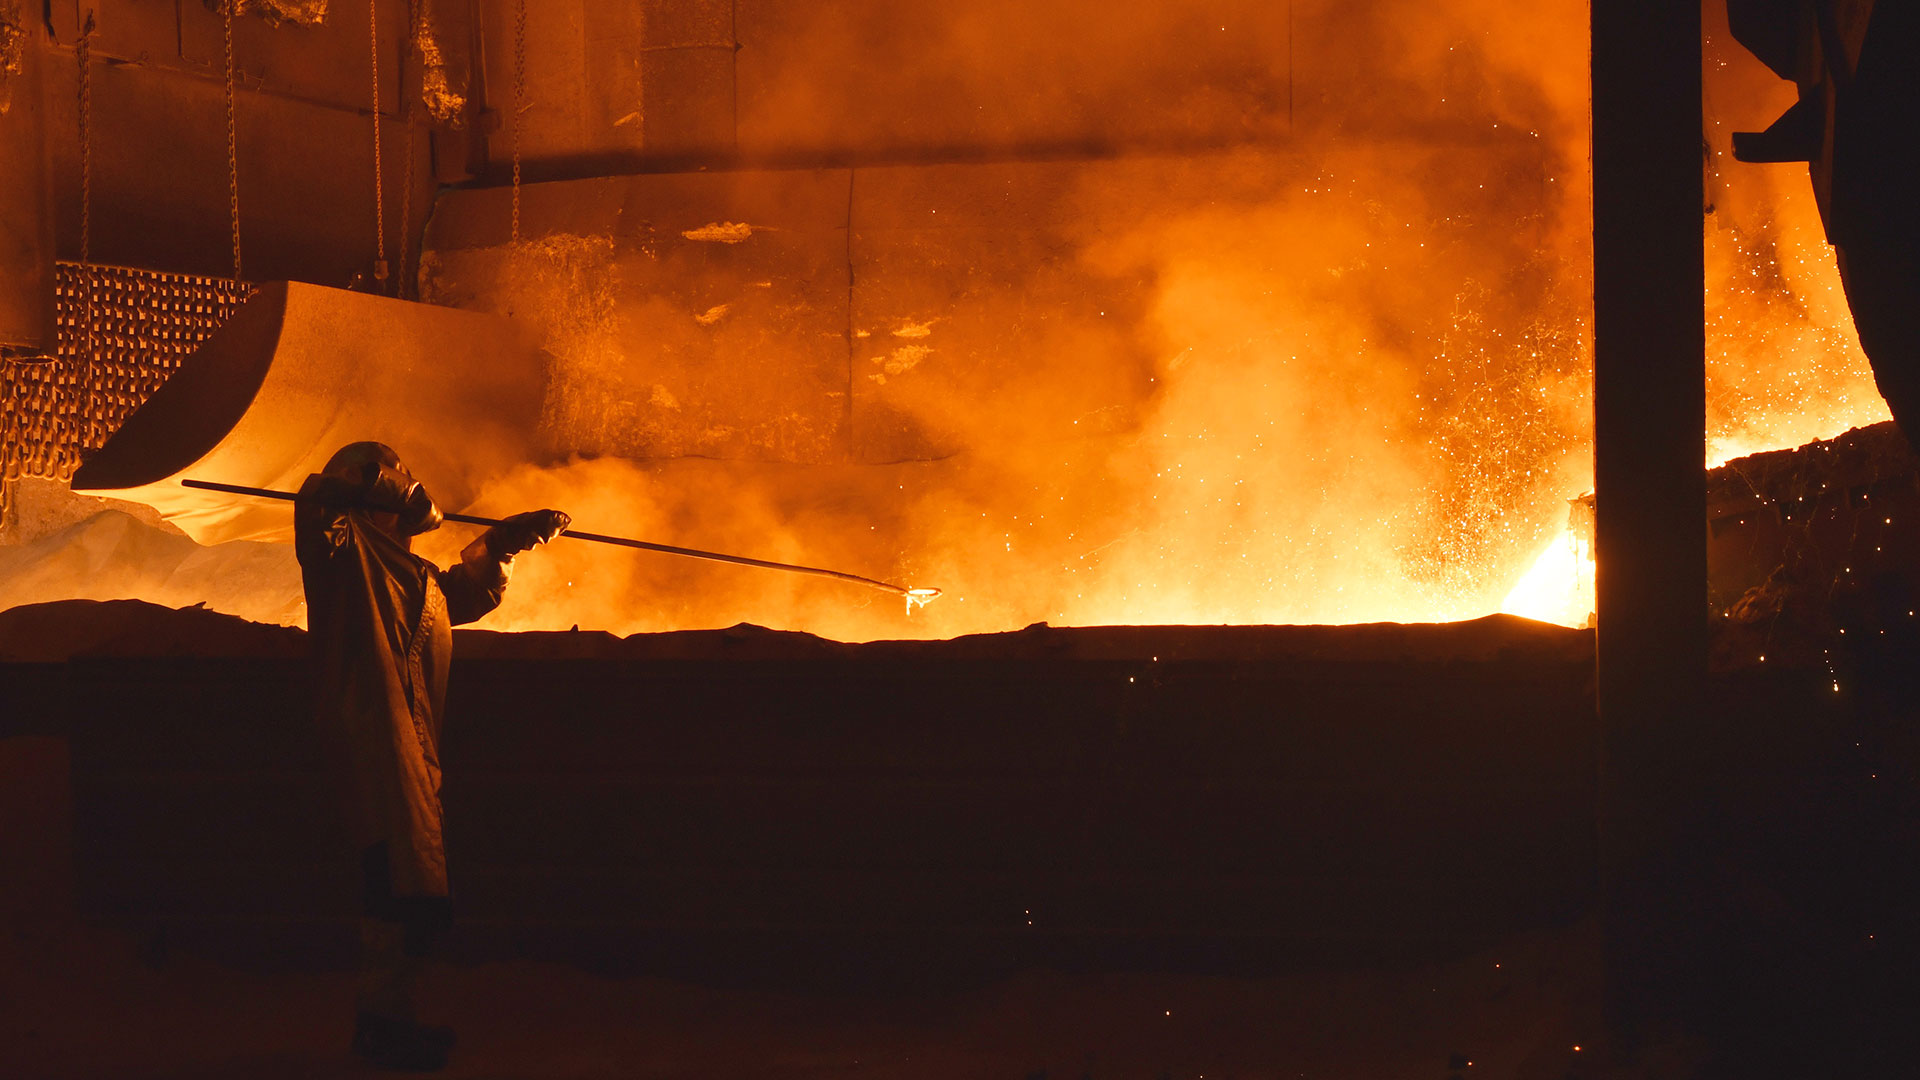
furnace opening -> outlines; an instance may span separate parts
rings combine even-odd
[[[1051,625],[1450,621],[1503,610],[1578,627],[1591,613],[1591,559],[1578,502],[1591,485],[1586,5],[1230,3],[1203,15],[1156,3],[1027,5],[986,1],[925,11],[805,14],[721,43],[722,28],[677,28],[658,48],[689,60],[728,45],[731,80],[695,77],[683,97],[651,96],[670,76],[645,70],[632,109],[585,97],[561,77],[579,29],[531,19],[520,72],[493,50],[450,119],[395,105],[383,207],[427,183],[423,172],[393,173],[406,150],[469,151],[382,247],[398,279],[363,276],[363,287],[516,320],[545,350],[537,442],[453,507],[485,516],[558,505],[588,530],[941,588],[931,606],[821,581],[585,545],[558,545],[481,626],[502,630],[605,629],[619,634],[753,623],[847,640],[955,635]],[[1707,56],[1709,465],[1884,420],[1801,168],[1731,165],[1727,134],[1764,127],[1793,93],[1710,21]],[[0,604],[125,595],[301,624],[291,550],[246,544],[198,548],[160,528],[13,484]],[[103,385],[101,350],[145,348],[149,329],[78,344],[80,294],[68,292],[61,364],[5,366],[10,476],[62,478],[155,383]],[[207,258],[118,238],[91,255],[177,271]],[[100,87],[94,139],[137,140],[122,88]],[[290,239],[264,236],[252,267],[302,278]],[[137,186],[122,157],[94,165],[123,219]],[[461,109],[512,110],[518,124],[478,142]],[[877,87],[865,41],[913,42]],[[455,558],[471,530],[451,525],[419,546],[441,564]],[[424,77],[411,50],[399,57],[404,82]],[[258,199],[286,199],[261,166]]]

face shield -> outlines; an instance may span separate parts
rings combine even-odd
[[[442,514],[424,488],[405,467],[394,450],[383,443],[366,441],[345,445],[329,459],[321,474],[367,487],[372,508],[396,513],[399,519],[398,528],[400,535],[410,537],[438,528],[442,521]]]

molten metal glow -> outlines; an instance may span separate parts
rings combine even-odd
[[[1594,584],[1595,564],[1589,541],[1570,529],[1549,544],[1501,603],[1501,612],[1572,627],[1585,626],[1594,610]]]
[[[646,537],[947,585],[955,598],[903,626],[899,608],[814,584],[559,550],[523,571],[524,590],[488,623],[518,629],[594,624],[625,632],[755,621],[848,639],[997,631],[1043,620],[1057,624],[1423,621],[1472,618],[1497,608],[1579,626],[1593,609],[1591,555],[1565,527],[1566,497],[1591,486],[1585,3],[1548,3],[1492,18],[1457,0],[1396,12],[1390,43],[1360,21],[1316,27],[1367,72],[1301,123],[1298,156],[1236,151],[1093,170],[1053,192],[1044,259],[1004,266],[998,248],[937,250],[976,263],[963,301],[916,299],[854,318],[856,403],[878,398],[901,422],[961,451],[940,462],[800,468],[689,460],[629,465],[607,456],[510,476],[482,498],[482,513],[554,504]],[[1857,347],[1803,167],[1735,165],[1726,154],[1728,131],[1763,129],[1794,91],[1715,30],[1709,66],[1712,212],[1707,216],[1708,462],[1830,435],[1886,416]],[[501,306],[549,313],[560,386],[555,410],[576,446],[608,427],[609,400],[646,401],[642,422],[673,423],[700,390],[662,373],[630,388],[631,338],[707,333],[716,298],[733,303],[716,328],[751,318],[753,297],[717,280],[680,314],[578,289],[617,272],[618,248],[594,237],[560,237],[526,279],[502,286]],[[1322,136],[1363,116],[1397,118],[1378,138]],[[1139,281],[1082,311],[1088,287]],[[591,597],[566,596],[559,581],[594,580]],[[742,250],[762,239],[735,229]]]
[[[1568,495],[1592,487],[1587,3],[1384,0],[1294,7],[1243,0],[1207,34],[1246,34],[1234,115],[1303,94],[1252,142],[1102,161],[864,172],[855,194],[899,219],[814,241],[727,209],[652,236],[552,233],[513,250],[435,252],[422,295],[538,321],[554,363],[545,424],[570,462],[508,471],[464,509],[491,517],[550,505],[628,536],[903,580],[942,580],[951,597],[913,589],[902,608],[845,584],[607,549],[558,545],[522,560],[508,602],[482,625],[496,629],[598,628],[623,633],[758,623],[851,640],[1000,631],[1030,624],[1422,622],[1476,617],[1496,609],[1579,626],[1593,609],[1591,552],[1565,527]],[[1794,90],[1712,27],[1708,54],[1707,465],[1886,418],[1852,329],[1803,166],[1733,164],[1727,133],[1763,129],[1793,100]],[[936,80],[997,100],[1007,53],[979,40],[1055,42],[1100,26],[1100,49],[1074,49],[1051,102],[1028,120],[1099,126],[1079,108],[1151,109],[1168,132],[1217,113],[1218,96],[1155,92],[1141,77],[1184,78],[1165,45],[1187,5],[1134,5],[1152,18],[1066,19],[1067,5],[1004,3],[1004,19],[967,22],[983,5],[922,5],[915,24],[954,46]],[[472,532],[451,527],[421,539],[420,554],[451,563]],[[836,14],[803,35],[823,49],[858,41]],[[790,373],[830,370],[831,417],[817,412],[818,390]],[[1295,33],[1318,51],[1298,72],[1279,66]],[[851,300],[841,256],[861,266]]]

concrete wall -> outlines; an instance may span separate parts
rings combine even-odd
[[[420,295],[435,302],[512,314],[541,324],[556,360],[551,417],[557,451],[653,458],[693,455],[807,463],[929,460],[990,446],[1029,448],[1137,430],[1191,351],[1217,364],[1238,351],[1350,326],[1352,349],[1317,363],[1347,365],[1372,342],[1413,339],[1406,351],[1385,351],[1355,387],[1405,364],[1433,410],[1485,411],[1439,351],[1461,303],[1473,303],[1507,339],[1487,341],[1495,372],[1538,362],[1537,324],[1559,316],[1552,267],[1505,294],[1487,297],[1482,281],[1526,276],[1547,239],[1537,214],[1489,188],[1544,169],[1538,141],[1489,139],[1473,145],[1403,145],[1390,157],[1340,161],[1346,187],[1394,162],[1377,202],[1401,199],[1401,211],[1336,200],[1325,210],[1367,234],[1324,247],[1314,209],[1299,194],[1328,173],[1327,157],[1274,146],[1074,159],[655,173],[526,185],[522,195],[523,250],[509,250],[510,192],[496,188],[443,192],[425,240]],[[1201,278],[1217,299],[1178,294],[1179,278]],[[1516,227],[1479,231],[1453,223],[1506,216]],[[1275,405],[1309,414],[1315,405],[1276,395]],[[1312,390],[1330,410],[1345,394]],[[1399,212],[1422,231],[1408,241]]]
[[[1159,0],[956,0],[939,4],[872,0],[546,0],[528,4],[523,40],[515,16],[519,0],[474,0],[486,106],[504,122],[515,108],[514,57],[524,39],[521,147],[530,176],[546,179],[727,164],[765,166],[870,164],[883,161],[1018,160],[1191,150],[1346,136],[1478,137],[1491,113],[1546,109],[1585,112],[1585,6],[1553,0],[1520,8],[1462,0],[1439,4],[1400,0],[1232,0],[1204,4]],[[501,179],[510,158],[504,126],[488,142],[489,177]],[[461,4],[445,0],[439,19],[456,20]]]
[[[521,146],[525,159],[546,173],[562,167],[578,176],[627,171],[622,165],[640,156],[665,157],[724,154],[734,148],[735,13],[733,0],[643,0],[633,3],[609,3],[604,0],[556,0],[527,5]],[[505,121],[515,110],[516,0],[478,0],[488,106]],[[488,153],[496,169],[511,161],[510,131],[503,126],[489,143]]]
[[[197,0],[57,0],[50,6],[55,39],[45,58],[60,257],[78,257],[80,228],[79,74],[74,49],[86,11],[92,11],[92,258],[96,261],[184,272],[231,275],[232,263],[228,198],[222,19]],[[239,76],[236,117],[244,276],[255,281],[288,278],[341,286],[373,266],[375,243],[369,25],[365,4],[335,3],[322,25],[272,24],[249,10],[235,21],[235,50]],[[406,20],[405,0],[379,0],[386,221],[389,259],[396,259],[401,237],[408,145],[414,153],[411,229],[418,232],[432,190],[433,160],[424,114],[410,130],[401,120],[400,60]]]
[[[435,181],[505,180],[513,155],[510,119],[520,109],[519,142],[529,178],[598,175],[748,161],[1024,158],[1108,153],[1123,147],[1209,146],[1285,137],[1292,123],[1290,6],[1239,2],[1204,18],[1169,10],[1153,28],[1079,0],[1038,13],[995,0],[911,10],[871,0],[823,6],[783,0],[556,0],[527,5],[523,94],[516,99],[516,0],[441,0],[432,7],[437,45],[457,82],[471,82],[472,108],[453,124],[436,124],[412,103],[418,70],[400,76],[407,4],[378,0],[389,252],[401,245],[408,151],[414,160],[411,225],[417,232]],[[79,256],[78,38],[86,15],[93,15],[93,259],[200,274],[229,272],[221,18],[197,0],[56,0],[47,7],[52,36],[42,59],[61,258]],[[239,182],[246,277],[340,283],[371,268],[374,246],[368,28],[360,5],[333,3],[320,25],[274,24],[248,8],[237,21]],[[1161,45],[1152,58],[1139,55],[1143,40]]]
[[[0,46],[11,40],[20,70],[9,75],[6,69],[15,58],[0,49],[0,356],[10,352],[34,357],[54,352],[54,258],[50,206],[51,188],[46,139],[46,103],[41,90],[43,55],[38,27],[15,9],[0,5],[0,20],[12,14],[21,18],[15,25],[0,21]]]
[[[851,460],[869,463],[936,458],[994,441],[1076,437],[1122,426],[1146,401],[1153,367],[1141,324],[1152,297],[1148,281],[1088,264],[1080,252],[1104,230],[1123,230],[1135,210],[1123,200],[1088,202],[1087,192],[1178,185],[1181,160],[1113,161],[662,174],[531,185],[523,192],[523,231],[535,240],[517,259],[507,248],[508,193],[494,188],[443,195],[427,239],[421,294],[430,300],[515,314],[545,324],[557,364],[554,434],[561,450],[645,458],[696,455],[810,463]],[[1285,157],[1266,157],[1261,167],[1285,171]]]
[[[723,161],[763,164],[1080,153],[1123,147],[1220,145],[1285,138],[1292,126],[1292,4],[1245,0],[1206,6],[1069,0],[1041,5],[988,0],[932,5],[856,0],[825,4],[792,0],[557,0],[528,7],[522,152],[537,177],[580,176]],[[517,0],[478,0],[488,105],[503,117],[512,113]],[[504,131],[487,150],[496,177],[509,156]]]

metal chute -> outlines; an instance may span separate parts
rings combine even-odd
[[[294,282],[264,284],[72,477],[75,490],[114,490],[115,497],[147,503],[203,545],[239,539],[288,540],[291,526],[284,509],[181,486],[183,475],[209,475],[264,488],[295,487],[344,443],[371,439],[393,446],[437,499],[450,508],[464,507],[491,476],[539,455],[536,437],[544,390],[544,357],[532,333],[510,319]]]

